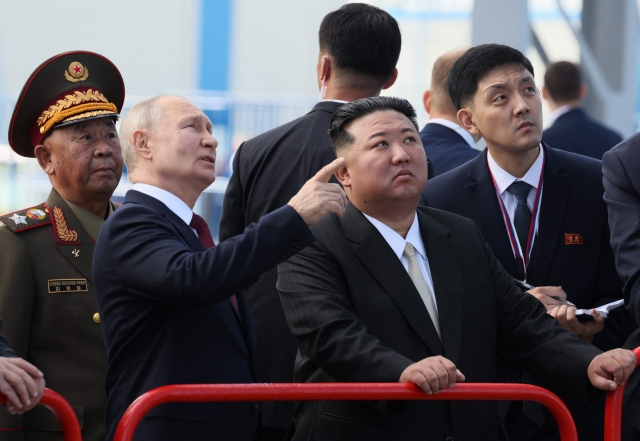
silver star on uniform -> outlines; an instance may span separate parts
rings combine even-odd
[[[17,227],[19,224],[23,224],[27,225],[26,218],[26,216],[21,216],[16,213],[14,213],[14,215],[8,218],[12,220],[13,220]]]

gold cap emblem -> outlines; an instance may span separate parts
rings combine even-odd
[[[89,76],[89,72],[87,68],[80,63],[75,61],[70,64],[68,68],[65,72],[65,77],[68,81],[73,82],[77,82],[86,80]]]

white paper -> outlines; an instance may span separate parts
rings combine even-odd
[[[589,309],[580,309],[576,310],[575,315],[587,314],[591,314],[591,310],[594,309],[603,316],[607,318],[610,311],[619,307],[624,306],[624,300],[619,300],[614,302],[600,306],[600,307]]]

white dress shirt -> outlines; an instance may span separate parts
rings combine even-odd
[[[420,231],[417,213],[405,239],[390,227],[378,220],[364,213],[364,215],[380,233],[399,259],[408,273],[409,260],[403,253],[407,241],[414,247],[416,254],[421,258],[416,259],[423,277],[426,282],[430,287],[434,304],[437,311],[437,304],[435,296],[435,292],[428,259]]]
[[[529,210],[533,212],[533,207],[542,169],[544,156],[544,149],[540,146],[539,154],[532,166],[522,178],[516,178],[499,166],[488,151],[487,154],[489,168],[494,178],[501,198],[507,212],[513,224],[518,201],[516,196],[506,189],[515,181],[523,181],[532,186],[527,198],[527,203]],[[537,235],[539,220],[539,216],[534,227],[534,237]],[[513,225],[514,231],[515,231],[515,225]],[[540,207],[537,208],[539,213]]]
[[[441,118],[433,118],[428,121],[427,124],[439,124],[449,128],[453,130],[457,133],[468,143],[471,148],[475,149],[475,142],[472,135],[460,125],[451,121]]]
[[[185,202],[173,194],[163,189],[148,184],[140,183],[135,183],[132,189],[141,193],[145,194],[158,200],[165,205],[175,214],[189,226],[193,217],[193,212]],[[192,228],[191,229],[197,237],[196,230]]]

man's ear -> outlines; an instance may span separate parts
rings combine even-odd
[[[548,88],[545,86],[543,86],[542,89],[541,93],[543,98],[546,100],[549,100],[550,97]]]
[[[148,132],[145,130],[140,129],[133,131],[131,137],[132,147],[140,157],[148,160],[152,158],[152,146],[150,146]]]
[[[51,152],[51,147],[43,144],[38,144],[34,150],[34,154],[39,164],[44,171],[49,175],[54,175],[55,169],[52,159]]]
[[[429,116],[431,113],[431,98],[432,98],[430,90],[426,90],[423,95],[423,104],[426,111]]]
[[[394,70],[391,75],[387,82],[383,85],[382,90],[390,88],[395,82],[397,78],[398,74],[398,69],[396,68],[394,68]]]
[[[346,166],[339,169],[335,173],[335,175],[339,183],[344,187],[349,187],[351,186],[350,181],[350,176],[348,168],[348,166]],[[343,155],[338,155],[338,157],[346,157]]]
[[[581,102],[584,101],[587,96],[588,91],[588,87],[584,82],[582,85],[581,83],[579,94],[579,99]]]
[[[329,79],[332,73],[332,65],[331,60],[328,55],[323,55],[320,60],[319,75],[319,80],[321,83],[324,78],[325,82]]]
[[[457,116],[458,121],[461,126],[466,130],[473,135],[476,135],[480,133],[478,128],[475,123],[473,116],[473,111],[469,108],[463,108],[458,111]]]

